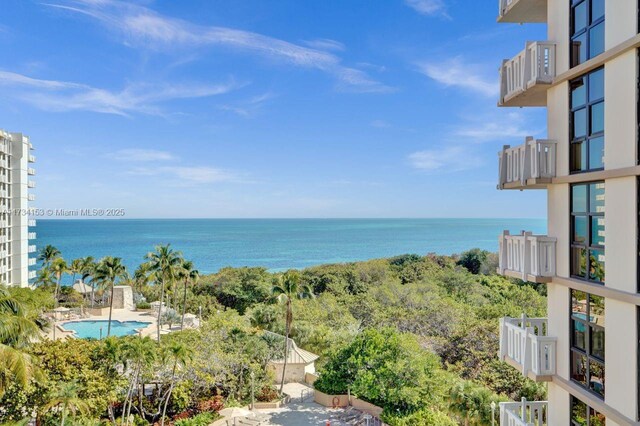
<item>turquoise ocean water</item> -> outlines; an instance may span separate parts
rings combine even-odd
[[[273,270],[307,267],[320,264],[353,261],[392,256],[407,253],[426,254],[432,252],[443,254],[458,253],[476,247],[493,251],[498,251],[498,236],[504,228],[514,233],[524,229],[539,233],[546,233],[546,220],[542,219],[132,219],[110,220],[51,220],[39,219],[36,228],[38,249],[49,243],[58,247],[67,260],[90,255],[97,258],[107,255],[122,257],[129,270],[133,270],[156,244],[169,243],[194,262],[201,273],[212,273],[225,266],[263,266]]]

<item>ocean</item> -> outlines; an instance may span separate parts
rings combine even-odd
[[[143,261],[146,253],[153,250],[155,245],[169,243],[194,263],[197,269],[203,274],[215,272],[224,266],[262,266],[274,271],[306,267],[323,264],[356,261],[411,253],[422,254],[433,253],[450,255],[476,247],[492,251],[498,251],[498,236],[504,228],[513,233],[528,230],[538,233],[546,233],[546,220],[542,219],[122,219],[118,220],[58,219],[39,219],[36,226],[38,250],[49,243],[56,246],[67,260],[91,255],[97,258],[108,255],[120,257],[131,272]]]

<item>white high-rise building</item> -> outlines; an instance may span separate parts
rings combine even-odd
[[[29,219],[29,202],[34,200],[34,195],[28,191],[36,186],[34,181],[30,180],[36,171],[30,165],[35,162],[35,158],[31,153],[33,147],[28,137],[20,133],[14,133],[6,132],[0,129],[0,283],[6,285],[27,287],[31,279],[35,278],[35,270],[30,271],[29,267],[36,264],[36,248],[33,242],[37,236],[32,230],[35,225],[35,219]]]
[[[548,318],[504,318],[500,325],[500,356],[530,378],[548,383],[548,401],[520,401],[500,404],[501,424],[513,426],[540,425],[638,425],[640,405],[639,311],[640,299],[638,181],[640,175],[638,71],[640,41],[638,0],[500,0],[498,22],[547,23],[547,40],[523,42],[524,50],[502,63],[500,107],[547,107],[547,137],[539,140],[527,138],[522,145],[504,148],[499,154],[499,189],[546,189],[548,196],[548,235],[533,235],[527,232],[500,235],[500,272],[505,275],[546,284],[548,296]]]

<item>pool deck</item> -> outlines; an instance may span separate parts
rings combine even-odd
[[[141,331],[141,336],[155,336],[156,330],[157,318],[155,312],[142,312],[123,309],[113,309],[112,320],[123,321],[136,321],[147,322],[151,323]],[[74,333],[71,331],[64,329],[64,324],[68,322],[88,320],[109,320],[108,312],[104,315],[92,315],[86,318],[81,318],[60,320],[56,322],[57,329],[56,332],[56,339],[61,339],[73,337]],[[53,331],[51,328],[46,334],[47,338],[53,340]],[[169,332],[167,325],[160,330],[162,334]]]

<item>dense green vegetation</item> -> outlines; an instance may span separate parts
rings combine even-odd
[[[384,408],[383,419],[392,425],[490,424],[490,402],[511,399],[544,399],[545,388],[522,377],[519,372],[498,360],[498,318],[505,316],[545,316],[546,302],[543,288],[494,275],[496,255],[474,249],[458,257],[405,255],[387,259],[315,267],[286,273],[271,273],[263,268],[224,268],[215,274],[200,276],[191,264],[167,246],[158,247],[132,275],[114,257],[95,262],[91,257],[66,263],[54,247],[45,248],[40,257],[43,264],[36,290],[9,289],[0,294],[0,324],[19,323],[32,333],[45,326],[39,313],[55,306],[110,305],[110,292],[115,282],[133,286],[138,308],[146,309],[152,301],[163,300],[166,306],[158,318],[171,314],[175,332],[150,338],[110,338],[100,341],[23,341],[13,338],[0,339],[0,349],[25,362],[0,364],[0,423],[37,416],[42,424],[113,422],[142,424],[172,422],[185,425],[204,424],[221,407],[249,402],[252,389],[260,401],[277,397],[271,386],[275,381],[266,368],[269,361],[282,356],[287,347],[261,331],[266,330],[293,337],[299,346],[320,355],[318,389],[328,393],[350,393]],[[94,288],[86,298],[59,284],[63,274],[81,277]],[[201,328],[181,330],[183,312],[202,313]]]

